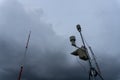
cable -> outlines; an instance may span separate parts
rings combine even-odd
[[[83,64],[79,62],[78,58],[76,56],[76,59],[79,64],[83,70],[84,71],[88,72],[87,71],[86,67],[83,65]]]
[[[96,57],[91,47],[92,46],[89,46],[87,42],[84,38],[83,36],[83,38],[85,42],[85,43],[89,49],[92,55],[94,61],[97,68],[98,74],[101,79],[104,80],[101,74],[101,71],[98,64],[96,60]]]

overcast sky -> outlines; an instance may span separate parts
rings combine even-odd
[[[119,45],[120,37],[120,33],[119,35],[120,29],[120,1],[118,0],[62,0],[6,0],[0,0],[0,65],[0,80],[17,80],[18,75],[20,67],[24,53],[26,41],[30,29],[32,32],[28,52],[27,54],[25,67],[23,71],[22,80],[88,80],[88,75],[87,73],[88,69],[85,69],[88,67],[87,63],[69,54],[76,49],[71,46],[69,40],[69,36],[76,35],[78,45],[82,46],[79,34],[76,29],[76,24],[80,24],[82,28],[83,35],[86,40],[92,47],[94,51],[101,69],[103,76],[106,80],[120,80],[120,58],[119,60],[120,52]]]

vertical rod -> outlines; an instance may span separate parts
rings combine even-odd
[[[21,80],[21,78],[23,70],[23,66],[22,65],[19,73],[18,80]]]
[[[97,62],[93,51],[91,47],[89,45],[89,48],[92,54],[97,68],[98,72],[98,74],[102,80],[104,80],[102,76],[101,71]]]
[[[81,30],[81,29],[80,25],[77,25],[77,28],[80,34],[82,41],[83,45],[85,48],[86,50],[87,48],[85,44]],[[91,72],[91,68],[93,68],[91,63],[91,59],[89,54],[87,50],[86,51],[86,52],[88,56],[89,60],[88,58],[88,61],[90,69]],[[92,80],[95,80],[95,78],[93,74],[92,75]],[[89,80],[91,80],[90,75],[89,73]],[[93,72],[92,71],[92,73],[93,73]]]
[[[81,30],[80,33],[80,37],[81,35],[82,42],[85,48],[86,48],[86,47],[82,34]]]
[[[89,54],[87,50],[86,51],[86,52],[88,56],[89,60],[88,61],[91,69],[92,65],[90,59],[91,61],[91,59]],[[80,30],[80,34],[82,41],[82,42],[85,48],[87,49],[87,48],[84,41],[81,31]]]
[[[90,69],[89,76],[89,80],[91,80],[92,77],[92,80],[96,80],[96,78],[95,78],[93,70],[90,68],[93,68],[91,61],[91,58],[87,50],[86,51],[86,52],[88,56],[89,59],[88,60]],[[102,80],[104,80],[101,74],[100,68],[99,67],[94,54],[91,47],[89,46],[87,47],[90,49],[90,53],[91,52],[95,62],[98,72],[98,74]],[[82,41],[83,45],[85,48],[86,50],[87,48],[85,44],[81,30],[81,26],[79,24],[77,25],[76,26],[76,27],[80,34]],[[91,75],[90,76],[90,74],[91,74]]]
[[[93,51],[91,47],[89,45],[90,52],[92,53],[94,61],[95,61],[96,66],[99,73],[100,75],[101,73],[99,66],[97,62]]]
[[[21,80],[23,70],[25,62],[25,58],[26,58],[27,51],[29,44],[31,33],[31,32],[30,30],[27,41],[25,48],[25,52],[23,58],[23,62],[21,66],[18,78],[18,80]]]
[[[27,41],[25,48],[24,56],[23,57],[23,61],[22,65],[24,65],[26,60],[25,61],[26,57],[26,56],[29,44],[31,33],[31,32],[30,30]]]
[[[28,36],[27,45],[26,43],[26,48],[28,48],[29,40],[30,42],[31,31],[30,31]]]

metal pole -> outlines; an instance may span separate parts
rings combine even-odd
[[[21,66],[18,78],[18,80],[21,80],[23,70],[25,62],[25,60],[27,52],[29,42],[31,33],[31,32],[30,30],[27,41],[25,48],[25,52],[23,58],[23,62]]]
[[[23,70],[23,66],[22,65],[19,73],[18,80],[21,80],[21,78]]]
[[[89,45],[90,52],[92,53],[93,57],[94,60],[97,68],[99,77],[103,80],[104,80],[102,76],[101,71],[97,62],[93,51],[91,47]]]
[[[89,45],[90,52],[92,53],[94,61],[95,61],[96,66],[99,73],[100,75],[101,73],[101,72],[97,62],[93,51],[92,50],[92,49]]]
[[[89,65],[90,69],[90,71],[92,74],[91,73],[92,77],[92,80],[95,80],[94,74],[92,69],[92,73],[91,70],[91,68],[93,68],[91,63],[91,59],[89,54],[87,50],[87,48],[85,44],[81,30],[81,26],[79,24],[76,26],[78,31],[79,31],[82,41],[83,45],[86,50],[86,52],[88,56],[89,59],[88,60]],[[90,75],[89,73],[89,80],[91,80]]]
[[[89,59],[88,60],[89,65],[90,69],[92,68],[93,68],[91,63],[91,59],[89,53],[88,53],[86,45],[85,45],[83,37],[81,32],[80,30],[80,34],[82,41],[84,48],[85,46],[86,52],[87,54]],[[93,71],[90,73],[92,73],[92,80],[96,80],[95,79]],[[91,78],[89,78],[90,80],[91,80]],[[90,77],[90,75],[88,76]],[[91,71],[92,70],[90,70],[90,71]]]

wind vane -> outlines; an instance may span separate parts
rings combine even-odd
[[[23,61],[21,65],[20,71],[18,76],[18,80],[21,80],[22,74],[24,67],[24,65],[26,60],[26,56],[29,44],[31,33],[31,32],[30,30],[27,41],[25,48],[24,56],[23,57]]]

